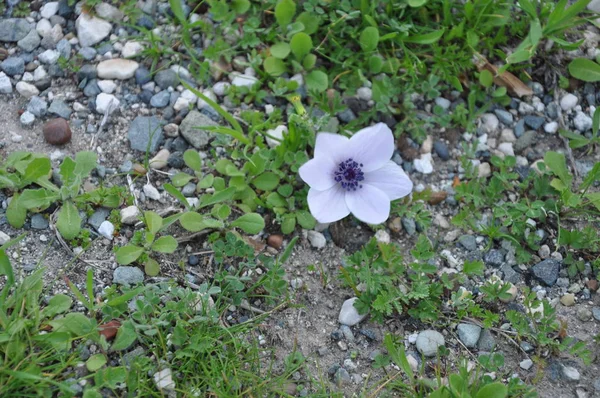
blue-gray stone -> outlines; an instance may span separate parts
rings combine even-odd
[[[137,25],[144,28],[149,30],[154,29],[155,25],[155,23],[153,19],[144,13],[137,21]]]
[[[97,79],[91,79],[93,80],[89,80],[83,91],[85,96],[90,97],[95,97],[102,92],[100,88],[97,83]]]
[[[521,275],[517,272],[508,264],[504,263],[505,264],[501,265],[500,270],[501,271],[503,275],[503,279],[505,282],[509,282],[515,284],[517,284],[521,282]]]
[[[211,119],[205,115],[194,110],[194,111],[189,112],[180,125],[180,133],[183,138],[197,149],[205,147],[208,143],[212,134],[212,133],[207,130],[196,128],[202,126],[216,126],[216,123]]]
[[[45,115],[46,115],[48,108],[47,102],[41,98],[37,96],[35,96],[31,98],[29,103],[27,107],[27,111],[31,113],[37,117],[41,117]]]
[[[520,119],[516,124],[514,128],[514,132],[516,137],[520,137],[524,134],[525,130],[525,121],[524,119]]]
[[[488,329],[484,329],[481,333],[477,346],[480,351],[491,352],[492,352],[496,345],[496,342],[494,337],[492,333]]]
[[[71,5],[69,0],[59,0],[58,9],[57,15],[67,18],[70,17],[73,13],[74,7],[75,6]]]
[[[95,65],[89,64],[85,64],[81,66],[77,72],[77,77],[79,81],[83,81],[83,80],[87,79],[88,81],[96,78],[97,76],[97,70]]]
[[[60,117],[68,120],[69,119],[72,112],[71,108],[63,101],[58,99],[54,99],[48,109],[49,113]]]
[[[514,144],[514,151],[518,153],[532,146],[536,141],[537,132],[533,130],[528,130],[519,137]]]
[[[158,108],[162,108],[166,107],[169,103],[171,95],[167,90],[163,90],[153,96],[152,97],[150,101],[150,106]]]
[[[348,108],[343,111],[338,113],[337,116],[339,120],[343,123],[349,123],[357,118],[353,111],[349,108]]]
[[[0,65],[0,67],[5,74],[9,76],[22,75],[25,71],[25,63],[22,57],[9,57],[3,61]]]
[[[110,209],[102,207],[96,210],[89,218],[87,222],[91,226],[96,230],[98,230],[98,229],[102,223],[102,222],[106,220],[110,213]]]
[[[445,142],[441,141],[437,141],[433,143],[433,148],[435,152],[442,160],[446,161],[450,159],[450,154],[447,146]]]
[[[137,267],[125,266],[117,267],[113,273],[113,283],[126,286],[139,284],[144,281],[144,275],[142,271]]]
[[[66,76],[64,70],[57,64],[52,64],[54,65],[50,65],[48,70],[48,74],[53,77],[64,77]]]
[[[537,130],[544,124],[545,120],[545,118],[538,116],[530,115],[528,115],[524,117],[525,123],[526,125],[535,130]]]
[[[152,91],[148,90],[144,90],[139,94],[138,98],[139,96],[140,101],[144,102],[145,104],[149,104],[153,96],[154,95]]]
[[[56,46],[56,50],[60,51],[60,56],[68,60],[69,59],[71,55],[72,47],[69,41],[65,39],[61,39],[57,44]]]
[[[185,164],[183,158],[183,153],[181,152],[174,152],[172,153],[171,153],[168,159],[167,163],[169,167],[179,169],[183,168]]]
[[[139,85],[143,85],[151,81],[152,80],[152,76],[150,72],[147,68],[143,66],[139,66],[137,70],[135,71],[135,75],[136,83]]]
[[[559,112],[559,105],[555,102],[551,102],[551,103],[547,105],[545,112],[548,117],[552,120],[556,120],[558,118]]]
[[[18,41],[18,45],[23,51],[28,52],[32,52],[40,45],[41,39],[35,29],[32,29],[24,38]]]
[[[491,249],[490,251],[485,254],[483,259],[487,265],[494,267],[500,267],[504,261],[504,254],[501,250],[495,249]]]
[[[188,183],[182,188],[181,193],[186,197],[190,197],[194,195],[196,190],[196,184],[194,183]]]
[[[49,224],[48,220],[41,214],[37,213],[32,216],[31,217],[31,228],[33,229],[40,230],[44,230],[48,228]]]
[[[128,137],[132,149],[144,152],[148,151],[152,153],[156,152],[160,143],[163,138],[163,130],[161,121],[155,117],[137,116],[132,122],[129,128]]]
[[[10,18],[6,19],[0,19],[0,42],[16,42],[26,37],[28,33],[32,30],[33,26],[26,21],[28,20],[21,18]]]
[[[473,324],[460,323],[457,328],[458,337],[467,348],[474,348],[477,344],[481,335],[482,329],[481,327]]]
[[[402,217],[401,222],[404,229],[408,235],[414,235],[416,232],[416,223],[414,219],[406,217]]]
[[[112,44],[108,43],[105,43],[100,46],[96,48],[97,53],[101,55],[103,55],[113,50],[113,48]]]
[[[560,262],[556,260],[552,259],[547,259],[532,267],[532,271],[534,276],[543,283],[548,286],[553,286],[557,281],[560,268]]]
[[[500,122],[507,126],[511,126],[513,122],[513,115],[509,112],[502,109],[497,109],[494,111]]]
[[[458,242],[461,246],[467,250],[471,251],[475,251],[477,248],[476,238],[472,235],[463,235],[459,237]]]
[[[84,47],[79,50],[79,54],[86,60],[90,61],[94,59],[96,57],[97,53],[97,52],[94,48],[88,47]]]
[[[157,72],[154,78],[155,83],[163,90],[169,87],[175,87],[179,84],[179,79],[175,71],[171,69],[165,69]]]

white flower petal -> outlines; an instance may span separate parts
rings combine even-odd
[[[390,200],[386,193],[379,189],[373,186],[363,184],[362,188],[355,191],[346,192],[345,198],[347,206],[355,217],[364,222],[370,224],[378,224],[382,223],[389,217],[390,211]]]
[[[346,191],[337,185],[325,191],[318,191],[311,188],[308,193],[307,200],[310,211],[317,221],[321,223],[329,223],[337,221],[347,216],[350,212],[346,203],[345,196]]]
[[[366,173],[364,183],[375,187],[387,194],[390,200],[398,199],[408,195],[412,192],[413,184],[402,168],[393,161],[388,161],[384,166],[377,170]]]
[[[316,135],[316,140],[314,154],[315,157],[326,157],[332,159],[336,165],[345,160],[347,160],[344,157],[347,151],[347,146],[350,140],[347,137],[337,134],[323,132]]]
[[[336,183],[334,179],[334,173],[335,165],[331,159],[327,157],[321,157],[317,158],[314,158],[302,165],[299,169],[299,173],[302,180],[308,184],[312,188],[322,191],[329,189]]]
[[[380,168],[391,159],[395,148],[394,137],[388,126],[383,123],[378,123],[376,125],[360,130],[350,138],[346,153],[348,158],[352,158],[356,161],[363,164],[362,169],[363,172],[368,172],[376,170]]]

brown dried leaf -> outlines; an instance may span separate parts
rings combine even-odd
[[[117,320],[111,320],[111,321],[101,325],[98,327],[99,333],[100,334],[104,336],[105,336],[106,340],[109,341],[113,339],[116,335],[118,330],[121,325],[121,323]]]
[[[436,205],[442,202],[446,199],[447,195],[447,191],[439,191],[435,192],[431,192],[428,201],[428,203],[432,205]]]
[[[478,70],[488,70],[494,77],[494,83],[499,86],[506,87],[507,89],[512,95],[516,95],[520,97],[533,95],[532,89],[511,73],[506,71],[498,75],[498,68],[490,63],[486,58],[479,54],[476,55],[478,59],[476,62]]]

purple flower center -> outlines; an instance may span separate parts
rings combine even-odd
[[[350,158],[345,161],[339,163],[338,168],[334,173],[334,177],[335,181],[339,183],[345,190],[350,191],[355,191],[363,187],[359,183],[364,180],[364,174],[362,170],[363,164],[359,164],[351,158]]]

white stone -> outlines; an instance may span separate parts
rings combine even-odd
[[[577,130],[583,133],[592,128],[593,122],[592,118],[580,111],[579,110],[573,120],[573,124]]]
[[[107,3],[101,3],[95,6],[95,11],[97,16],[104,19],[108,20],[119,21],[124,18],[124,13],[117,8]]]
[[[84,105],[79,102],[75,101],[73,104],[73,110],[76,112],[83,112],[88,110],[88,108]]]
[[[162,148],[149,162],[149,166],[154,169],[158,169],[159,170],[167,166],[170,153],[166,148]]]
[[[99,78],[104,79],[114,79],[125,80],[133,77],[135,73],[139,66],[139,64],[135,61],[118,58],[114,59],[111,59],[100,62],[97,66],[97,74]]]
[[[562,373],[565,378],[570,381],[579,381],[580,379],[580,374],[578,370],[571,366],[564,366],[563,364],[562,369]]]
[[[359,323],[367,317],[368,313],[363,314],[359,314],[357,309],[354,306],[355,301],[359,299],[356,297],[352,297],[354,298],[347,299],[343,304],[338,317],[339,324],[345,325],[351,327]]]
[[[326,241],[325,237],[322,233],[315,231],[310,230],[312,231],[308,231],[307,237],[312,247],[319,249],[324,248],[326,245]]]
[[[592,0],[587,6],[588,9],[594,12],[599,13],[600,13],[600,0]]]
[[[532,365],[533,367],[533,362],[532,360],[528,358],[520,362],[519,365],[522,369],[527,370],[531,369]]]
[[[117,86],[115,82],[111,80],[100,80],[98,81],[97,82],[98,86],[104,93],[111,94],[116,90]]]
[[[290,81],[294,81],[298,83],[298,86],[303,86],[304,84],[304,78],[302,74],[294,74],[290,79]]]
[[[221,97],[225,95],[229,89],[230,88],[231,84],[227,82],[218,82],[213,85],[213,91],[215,95]]]
[[[559,127],[559,125],[557,122],[553,121],[544,125],[544,131],[549,134],[553,134],[557,132]]]
[[[110,221],[106,220],[101,223],[101,224],[98,229],[98,233],[106,238],[112,241],[115,228],[113,224]]]
[[[37,23],[36,28],[36,30],[39,35],[39,36],[44,37],[48,34],[49,34],[52,29],[52,26],[48,19],[42,19]]]
[[[143,191],[147,198],[154,200],[159,200],[161,197],[161,195],[157,188],[150,184],[146,184],[143,188]]]
[[[481,116],[482,126],[481,126],[483,129],[485,133],[493,133],[497,129],[499,125],[499,121],[496,115],[491,113],[486,113]]]
[[[60,56],[60,52],[54,50],[49,49],[45,51],[38,55],[38,59],[43,63],[48,64],[55,64],[58,60]]]
[[[572,110],[576,106],[578,102],[578,97],[570,93],[568,93],[562,97],[560,101],[560,105],[563,111],[567,111]]]
[[[198,98],[191,90],[187,89],[183,90],[180,97],[185,99],[189,101],[190,103],[197,102]],[[210,90],[206,90],[206,92],[210,93]]]
[[[429,154],[422,154],[419,159],[415,159],[414,162],[414,166],[417,171],[423,174],[430,174],[434,172],[432,161],[432,157],[431,153],[427,153]]]
[[[176,385],[172,378],[171,371],[168,367],[154,374],[153,377],[157,388],[161,390],[175,390]]]
[[[53,16],[57,13],[59,7],[59,3],[57,2],[48,2],[41,7],[40,11],[40,15],[44,18],[48,19]]]
[[[0,232],[0,246],[4,245],[6,243],[10,240],[10,236],[7,234],[1,231]]]
[[[217,97],[213,91],[209,89],[206,89],[201,93],[209,99],[215,102],[217,101]],[[202,98],[198,97],[197,102],[196,104],[198,109],[202,109],[209,105]]]
[[[144,47],[142,43],[135,41],[130,41],[126,42],[121,51],[121,55],[125,58],[129,58],[134,57],[142,53],[144,49]]]
[[[478,177],[481,178],[486,178],[490,176],[491,174],[491,167],[489,163],[485,162],[484,162],[480,164],[478,168]]]
[[[81,47],[90,47],[104,40],[110,33],[112,29],[112,24],[100,18],[83,13],[77,18],[76,23],[77,34]]]
[[[268,146],[272,148],[276,147],[280,145],[283,139],[283,134],[288,132],[287,126],[283,125],[278,125],[275,129],[271,129],[267,130],[266,135],[267,133],[266,140]]]
[[[96,98],[96,111],[101,114],[105,114],[106,112],[111,113],[119,107],[120,102],[114,95],[105,93],[100,93]]]
[[[48,76],[47,72],[44,67],[40,65],[40,66],[37,67],[34,72],[33,75],[35,81],[39,81],[42,80]]]
[[[523,101],[519,103],[519,113],[525,115],[533,113],[535,110],[535,108],[531,105]]]
[[[441,346],[445,346],[445,341],[444,336],[440,333],[434,330],[426,330],[419,333],[416,343],[416,347],[419,352],[426,357],[435,357],[438,352],[438,348]]]
[[[178,112],[184,109],[189,108],[190,102],[190,101],[181,96],[179,97],[178,97],[174,105],[173,104],[173,109]]]
[[[16,84],[16,89],[21,95],[22,96],[26,98],[30,98],[39,94],[39,91],[34,85],[21,81]]]
[[[28,127],[32,125],[35,121],[35,115],[34,115],[28,111],[25,111],[20,117],[20,123],[24,126]]]
[[[236,75],[233,79],[231,84],[234,86],[239,87],[252,87],[256,82],[257,84],[258,80],[256,77],[247,75]]]
[[[0,93],[5,94],[9,94],[13,92],[12,84],[9,77],[3,72],[0,72]]]
[[[176,73],[181,80],[188,80],[192,77],[191,76],[190,72],[184,67],[180,65],[173,65],[169,68],[172,70]]]
[[[508,156],[513,156],[515,155],[514,151],[513,144],[512,142],[504,142],[500,144],[499,144],[497,149],[501,152]]]
[[[376,240],[381,243],[390,243],[391,241],[390,235],[389,234],[386,230],[382,229],[380,230],[378,230],[375,235]]]
[[[121,223],[124,224],[128,225],[132,225],[139,221],[139,216],[140,218],[141,213],[137,206],[130,206],[123,209],[122,208],[120,212],[121,218]]]

